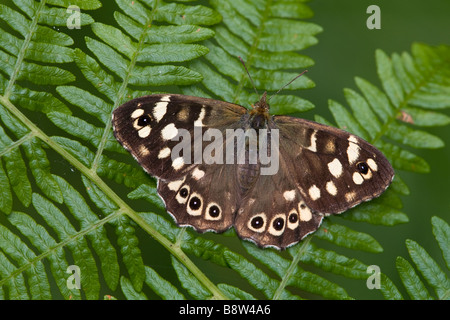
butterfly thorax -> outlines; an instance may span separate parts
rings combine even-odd
[[[250,123],[250,127],[256,129],[266,128],[268,122],[270,118],[269,110],[270,108],[269,104],[267,102],[267,92],[264,92],[264,93],[260,100],[253,105],[252,104],[253,109],[249,111],[250,117],[249,121]]]

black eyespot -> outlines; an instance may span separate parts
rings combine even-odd
[[[179,193],[182,198],[186,198],[188,196],[189,192],[187,188],[185,187],[183,187],[180,191]]]
[[[201,200],[197,197],[192,197],[190,201],[189,202],[189,207],[193,210],[198,210],[201,206]]]
[[[298,220],[298,215],[296,213],[292,213],[288,216],[290,217],[288,218],[290,223],[296,223]]]
[[[301,209],[305,209],[306,207],[306,205],[305,204],[301,204],[300,207]]]
[[[279,231],[283,229],[284,225],[284,219],[280,217],[279,217],[275,219],[272,223],[273,228],[277,231]]]
[[[369,170],[369,168],[366,162],[359,162],[357,165],[357,167],[358,171],[362,174],[367,174]]]
[[[146,114],[139,117],[137,124],[142,127],[149,125],[151,121],[151,117],[147,114]]]
[[[260,229],[264,224],[264,219],[260,216],[256,216],[258,217],[254,217],[251,222],[251,226],[255,229]]]
[[[220,210],[218,206],[214,205],[212,205],[209,209],[209,215],[214,218],[217,218],[220,214]]]

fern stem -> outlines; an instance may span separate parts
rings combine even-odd
[[[47,144],[51,148],[59,154],[89,179],[95,183],[109,198],[113,202],[120,208],[112,218],[119,214],[126,214],[151,236],[155,239],[188,268],[193,275],[213,294],[213,299],[228,299],[191,260],[187,256],[181,249],[145,222],[143,218],[136,212],[116,193],[106,184],[104,180],[99,177],[96,172],[82,164],[80,161],[67,151],[59,144],[46,134],[21,112],[4,96],[0,96],[0,102],[26,126],[30,129],[31,133],[27,136],[35,136]]]
[[[277,300],[280,299],[283,292],[285,288],[288,284],[288,282],[291,278],[292,275],[295,271],[299,262],[301,257],[307,249],[312,238],[312,236],[310,236],[306,238],[298,248],[293,256],[293,258],[282,279],[279,285],[272,298],[273,300]]]
[[[4,92],[5,97],[8,99],[11,93],[17,77],[21,70],[22,64],[26,53],[28,48],[31,41],[32,36],[36,30],[40,14],[40,13],[45,6],[47,1],[43,0],[40,2],[29,28],[31,30],[27,34],[25,38],[22,46],[18,54],[15,66],[9,80],[8,85]]]

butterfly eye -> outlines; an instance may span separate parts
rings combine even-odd
[[[362,174],[367,174],[369,169],[369,167],[367,163],[365,162],[359,162],[358,164],[357,162],[357,167],[358,171]]]
[[[151,119],[149,115],[146,114],[140,117],[139,118],[137,124],[142,127],[144,127],[150,124],[151,120]]]

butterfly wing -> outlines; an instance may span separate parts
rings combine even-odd
[[[361,138],[342,130],[303,119],[284,116],[274,116],[275,127],[279,129],[280,139],[280,148],[291,161],[287,164],[293,174],[293,178],[300,193],[305,202],[313,211],[328,214],[340,213],[363,202],[379,196],[390,184],[394,175],[393,169],[389,162],[379,150]]]
[[[296,181],[292,178],[294,174],[288,164],[289,159],[284,158],[280,154],[279,168],[276,174],[270,175],[260,175],[255,182],[253,187],[242,200],[240,208],[237,213],[235,222],[235,226],[237,233],[241,238],[255,242],[258,246],[265,247],[286,248],[298,242],[310,233],[316,231],[319,227],[323,219],[323,215],[314,211],[306,205],[296,185]]]
[[[235,226],[239,236],[252,241],[263,247],[270,246],[285,248],[296,243],[319,227],[324,215],[342,212],[362,202],[378,196],[386,189],[392,180],[394,173],[388,161],[380,151],[362,139],[342,130],[301,119],[284,116],[275,116],[269,124],[270,131],[278,130],[279,134],[278,156],[279,160],[278,170],[273,171],[272,175],[259,175],[251,189],[243,199],[235,221]]]
[[[218,140],[218,136],[223,137],[226,129],[238,127],[240,118],[246,113],[246,109],[237,105],[210,99],[172,94],[160,94],[141,97],[130,101],[116,109],[113,114],[113,125],[115,137],[135,158],[148,173],[158,178],[158,193],[165,203],[167,209],[179,225],[189,225],[201,232],[209,230],[221,232],[232,226],[238,199],[234,189],[235,169],[233,165],[215,164],[204,164],[203,152],[210,142],[202,143],[204,139],[216,142],[217,150],[223,150],[225,141]],[[214,129],[216,134],[206,135],[207,129]]]

